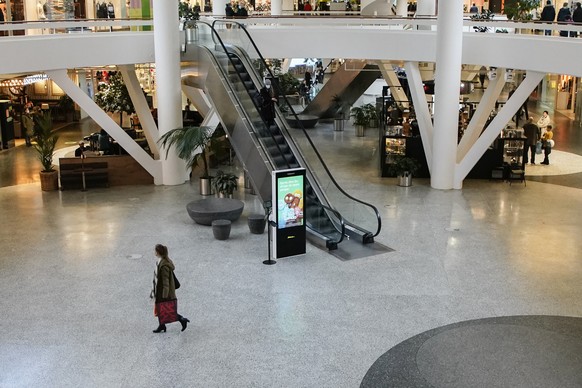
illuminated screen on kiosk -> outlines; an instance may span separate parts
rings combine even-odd
[[[277,220],[278,228],[280,229],[298,226],[302,226],[304,222],[304,203],[303,199],[304,175],[294,175],[296,176],[278,177],[277,182]]]

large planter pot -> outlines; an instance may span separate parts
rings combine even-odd
[[[363,125],[355,125],[356,136],[359,137],[363,137],[365,134],[365,126]]]
[[[188,27],[185,29],[186,33],[186,42],[189,43],[194,43],[197,39],[197,28],[195,27]]]
[[[45,172],[41,171],[40,174],[41,190],[44,191],[53,191],[58,189],[58,171],[54,170],[55,171]]]
[[[200,180],[200,195],[206,196],[214,194],[212,192],[212,187],[211,182],[212,178],[210,177],[201,177]]]
[[[406,172],[403,174],[398,176],[398,185],[404,187],[408,187],[412,185],[412,174],[408,173],[410,172]]]
[[[344,129],[345,120],[343,119],[336,118],[335,120],[334,118],[334,131],[343,131]]]

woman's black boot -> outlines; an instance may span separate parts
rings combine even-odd
[[[157,329],[153,330],[154,333],[166,332],[166,328],[165,324],[160,324]]]
[[[182,326],[182,330],[180,331],[184,331],[187,327],[187,323],[190,322],[189,319],[188,319],[184,317],[180,317],[180,319],[179,320]]]

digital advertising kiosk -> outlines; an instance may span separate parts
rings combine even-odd
[[[272,172],[272,182],[273,188],[272,193],[273,213],[275,228],[273,239],[273,255],[276,259],[305,254],[306,250],[306,241],[305,208],[304,198],[305,196],[305,168],[282,170]]]

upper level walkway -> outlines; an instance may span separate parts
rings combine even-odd
[[[313,57],[425,62],[436,62],[437,19],[296,16],[292,17],[255,17],[241,19],[265,58],[284,58]],[[24,35],[0,37],[0,49],[7,60],[0,61],[0,75],[37,72],[48,70],[154,62],[154,36],[152,20],[129,20],[87,21],[60,21],[7,23],[0,25],[0,31],[24,31]],[[579,65],[582,55],[582,39],[558,36],[561,29],[582,34],[582,26],[501,21],[478,21],[464,20],[463,53],[462,63],[533,71],[537,72],[582,76],[582,69]],[[488,31],[507,31],[507,33],[484,33],[475,31],[478,26],[486,26]],[[552,36],[544,36],[542,29],[552,30]],[[237,34],[236,29],[230,29],[231,34]]]

